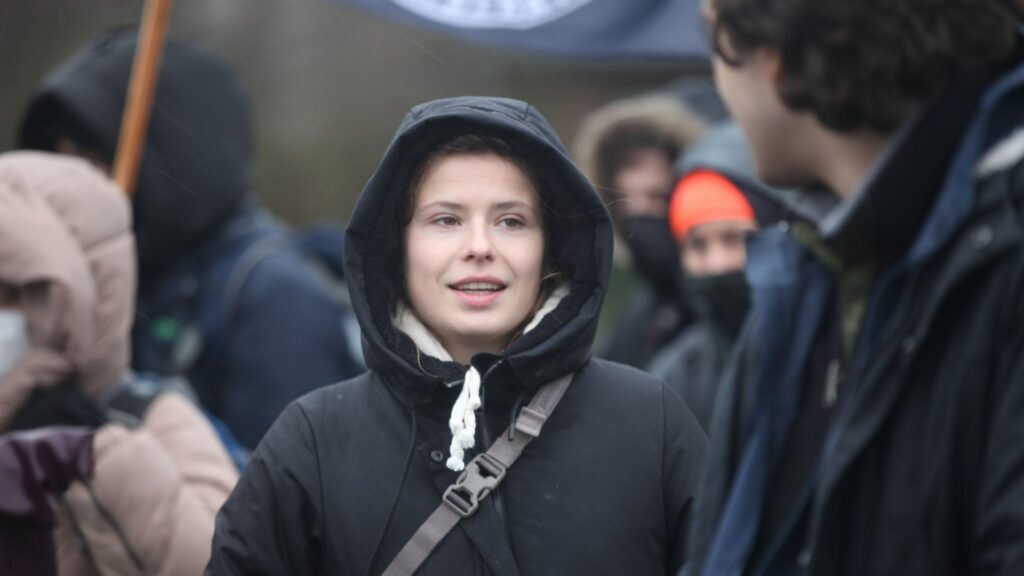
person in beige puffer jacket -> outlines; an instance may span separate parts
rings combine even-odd
[[[42,153],[19,152],[0,154],[0,285],[15,297],[12,306],[23,314],[27,347],[0,376],[0,431],[6,431],[37,392],[71,384],[101,407],[127,381],[135,284],[134,242],[130,222],[130,208],[120,189],[83,160]],[[168,391],[154,398],[134,430],[109,422],[95,430],[93,474],[54,499],[57,507],[56,543],[58,572],[62,575],[148,574],[174,576],[200,574],[209,557],[215,515],[237,481],[237,472],[209,421],[183,396]]]

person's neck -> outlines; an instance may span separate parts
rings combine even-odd
[[[894,135],[866,130],[860,130],[848,133],[839,133],[820,127],[812,137],[814,141],[812,149],[816,151],[816,165],[819,179],[835,194],[842,199],[848,198],[862,186],[879,157],[891,140]]]
[[[451,356],[454,361],[458,363],[466,366],[470,365],[473,357],[477,354],[483,353],[498,354],[504,347],[504,343],[485,342],[475,339],[463,341],[458,341],[446,340],[439,337],[438,339]]]

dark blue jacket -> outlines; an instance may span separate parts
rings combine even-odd
[[[710,431],[715,441],[691,542],[693,574],[1024,574],[1024,314],[1024,159],[1024,70],[1022,66],[988,86],[960,133],[950,163],[939,162],[925,153],[902,145],[882,171],[902,162],[915,162],[904,173],[921,182],[933,176],[940,184],[928,194],[927,212],[899,257],[882,269],[873,284],[852,360],[821,452],[802,499],[754,566],[747,561],[755,542],[770,479],[788,442],[787,435],[802,400],[799,390],[822,319],[834,301],[837,273],[783,226],[768,229],[750,243],[748,275],[752,289],[753,315],[737,358],[723,379],[723,399],[716,404]],[[904,187],[877,208],[892,212]]]
[[[247,208],[231,220],[218,235],[171,272],[157,288],[139,295],[133,335],[133,365],[138,370],[164,375],[186,375],[203,406],[226,423],[244,446],[253,448],[288,403],[309,391],[355,375],[362,370],[350,347],[342,325],[352,313],[331,291],[330,282],[317,276],[321,273],[295,245],[292,233],[261,210]]]

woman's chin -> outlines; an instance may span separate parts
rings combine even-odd
[[[508,326],[505,322],[492,324],[483,322],[476,322],[472,323],[460,324],[450,326],[448,332],[449,336],[448,341],[457,341],[464,344],[464,347],[479,348],[479,352],[496,352],[510,340],[517,325]]]

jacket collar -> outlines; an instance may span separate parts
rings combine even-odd
[[[933,254],[952,238],[964,221],[976,206],[975,186],[976,180],[976,169],[988,150],[1006,137],[1007,127],[1018,127],[1024,118],[1024,100],[1014,93],[1024,85],[1024,61],[1018,60],[1014,67],[989,86],[974,109],[975,113],[960,142],[937,198],[907,257],[908,263],[920,262]]]
[[[822,239],[845,264],[873,263],[880,270],[897,260],[910,248],[935,202],[946,173],[935,167],[947,165],[954,154],[987,83],[981,75],[964,80],[903,124],[883,152],[862,187],[828,213],[818,226]]]

